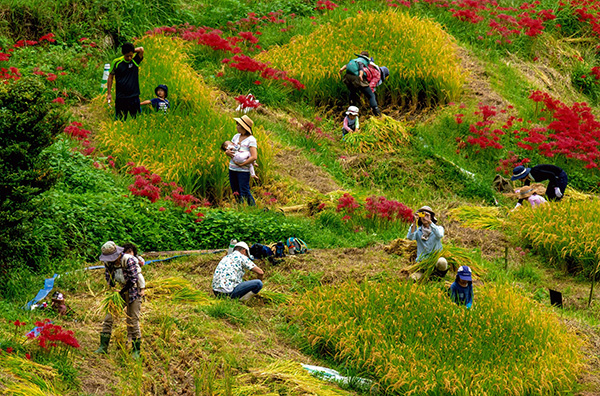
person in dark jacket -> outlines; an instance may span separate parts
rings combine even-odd
[[[359,104],[358,92],[362,93],[368,99],[374,115],[379,116],[381,113],[379,109],[375,95],[368,82],[365,75],[365,71],[369,68],[370,59],[368,51],[362,51],[361,54],[355,54],[356,58],[351,60],[348,64],[341,67],[339,71],[343,76],[343,81],[350,92],[349,99],[350,105],[355,106]]]
[[[529,168],[522,166],[518,166],[513,169],[513,175],[511,178],[512,181],[519,180],[523,180],[525,186],[529,186],[533,180],[535,182],[549,181],[545,194],[549,200],[556,201],[561,200],[563,196],[568,183],[568,177],[565,171],[559,167],[549,164],[542,164]],[[520,199],[517,206],[523,202]]]

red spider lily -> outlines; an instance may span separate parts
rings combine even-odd
[[[353,213],[354,211],[360,207],[355,198],[348,193],[344,193],[344,195],[338,199],[338,204],[336,209],[337,213],[343,210],[349,213]]]
[[[65,330],[60,326],[52,324],[47,318],[42,322],[36,322],[36,326],[40,327],[39,331],[39,335],[28,338],[33,339],[37,338],[39,346],[44,349],[48,349],[48,346],[53,347],[57,347],[60,345],[66,347],[79,348],[80,346],[77,340],[74,336],[74,332]]]
[[[0,69],[0,81],[7,83],[11,80],[15,81],[20,79],[21,75],[21,74],[18,69],[14,67],[10,67],[9,69],[3,68]]]
[[[54,82],[56,79],[57,77],[58,76],[52,73],[48,73],[47,76],[47,80],[51,82]]]
[[[38,39],[40,43],[43,41],[47,41],[51,43],[56,42],[55,38],[54,40],[55,34],[53,33],[49,33],[45,35],[44,35]]]
[[[64,104],[65,104],[64,98],[60,97],[53,99],[52,101],[53,103]]]
[[[331,1],[327,0],[318,0],[315,9],[318,10],[333,10],[339,6],[335,3]]]
[[[78,122],[71,122],[71,124],[65,128],[63,132],[71,137],[81,141],[87,139],[91,132],[92,131],[86,130],[81,128],[82,124]],[[64,99],[63,102],[64,104]]]

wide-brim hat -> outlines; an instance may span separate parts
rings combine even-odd
[[[519,190],[519,199],[524,199],[528,198],[536,192],[534,188],[530,186],[526,186]]]
[[[358,107],[354,106],[349,106],[346,112],[347,116],[348,114],[353,115],[358,115],[359,113],[359,111]]]
[[[465,281],[472,281],[472,273],[471,269],[467,266],[460,266],[457,271],[457,277],[462,280]]]
[[[99,258],[100,261],[108,262],[112,262],[118,259],[124,250],[123,248],[118,246],[112,241],[108,241],[103,245],[101,249],[102,253]]]
[[[437,220],[435,216],[435,214],[431,208],[432,207],[427,206],[423,206],[417,210],[417,213],[422,212],[426,212],[430,213],[432,222],[436,224],[437,224]]]
[[[511,177],[511,181],[519,180],[525,178],[530,173],[531,169],[532,168],[527,168],[523,166],[518,166],[513,169],[513,176]]]
[[[240,118],[234,118],[235,121],[251,134],[252,134],[252,128],[254,123],[251,118],[246,115],[244,115]]]

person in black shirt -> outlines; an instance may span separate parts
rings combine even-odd
[[[549,164],[540,164],[531,168],[527,168],[523,166],[518,166],[513,169],[513,175],[511,178],[512,181],[519,180],[524,180],[524,185],[529,186],[532,180],[535,182],[540,182],[548,179],[549,183],[545,193],[548,199],[553,201],[557,201],[561,200],[563,196],[568,183],[568,177],[565,171],[559,167]],[[519,204],[521,204],[523,200],[519,200]]]
[[[139,64],[143,61],[144,51],[143,47],[135,47],[130,43],[124,43],[121,50],[123,56],[115,59],[113,62],[107,83],[107,102],[111,103],[111,90],[114,80],[116,81],[115,94],[115,120],[121,119],[126,120],[128,114],[135,118],[141,112],[140,101],[139,74]]]

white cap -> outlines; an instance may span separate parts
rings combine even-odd
[[[359,110],[358,107],[354,106],[349,106],[349,107],[346,112],[346,114],[357,115],[359,114]]]
[[[247,254],[250,254],[250,250],[248,246],[245,242],[241,241],[237,243],[236,243],[234,247],[235,250],[235,247],[241,247],[247,250]]]

